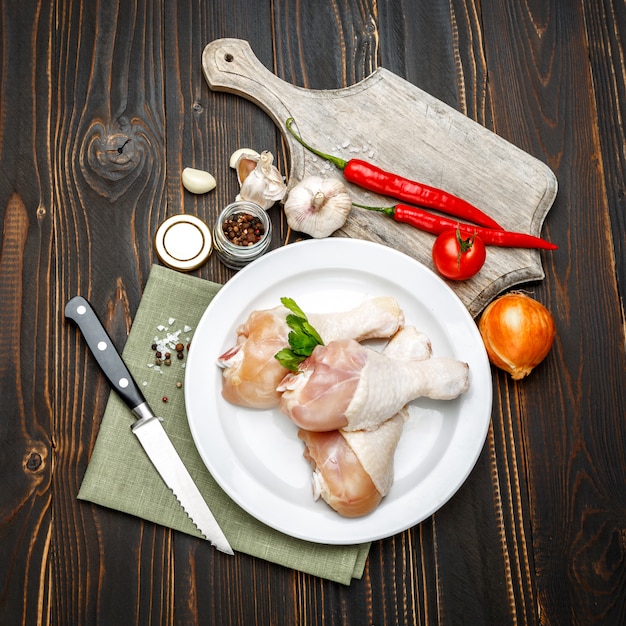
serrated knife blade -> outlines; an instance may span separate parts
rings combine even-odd
[[[137,420],[131,428],[162,479],[175,496],[187,515],[203,535],[219,550],[230,555],[234,553],[228,541],[177,452],[158,418],[153,412],[102,324],[88,301],[81,296],[77,296],[68,301],[65,308],[65,317],[76,324],[105,376],[114,389],[127,405]]]

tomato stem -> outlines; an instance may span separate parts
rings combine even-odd
[[[475,233],[467,238],[468,239],[463,239],[461,232],[458,227],[456,230],[456,238],[459,245],[459,253],[457,257],[457,263],[460,269],[462,255],[470,251],[474,243],[475,238],[476,234]]]

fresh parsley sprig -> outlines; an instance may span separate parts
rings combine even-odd
[[[297,372],[300,364],[311,354],[317,345],[324,345],[323,341],[314,327],[310,324],[306,315],[300,308],[292,298],[282,297],[281,302],[290,312],[286,318],[286,322],[291,330],[288,336],[289,348],[284,348],[275,354],[275,358],[286,368],[293,372]]]

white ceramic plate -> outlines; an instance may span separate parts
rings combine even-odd
[[[454,292],[435,273],[413,259],[386,246],[358,240],[333,238],[305,241],[274,250],[241,271],[222,288],[206,310],[194,334],[185,377],[185,399],[190,428],[201,457],[216,481],[235,502],[262,522],[289,535],[314,542],[333,544],[354,544],[391,536],[424,520],[442,506],[463,484],[482,450],[490,420],[492,393],[490,366],[476,324]],[[236,329],[252,310],[276,307],[283,296],[291,297],[307,312],[344,311],[373,296],[393,296],[401,305],[407,322],[430,336],[434,355],[457,357],[470,365],[470,390],[455,401],[415,400],[410,406],[410,416],[395,454],[395,484],[376,510],[367,516],[354,519],[342,518],[321,500],[313,501],[311,489],[311,468],[302,456],[303,445],[296,436],[297,428],[277,410],[261,411],[232,406],[221,398],[221,371],[215,363],[218,356],[235,343]]]

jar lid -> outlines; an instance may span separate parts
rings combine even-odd
[[[174,269],[184,271],[190,271],[199,267],[207,261],[212,251],[212,237],[208,226],[200,219],[192,215],[180,214],[167,219],[159,227],[156,233],[154,242],[156,251],[159,257],[164,264]]]

